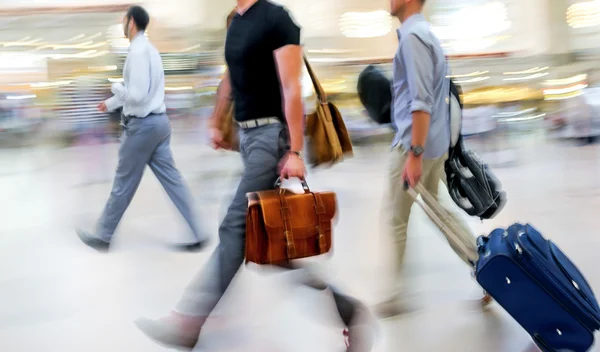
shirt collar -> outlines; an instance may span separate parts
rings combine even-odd
[[[129,48],[130,48],[137,43],[142,41],[146,39],[143,31],[139,31],[141,32],[138,32],[132,40],[131,40]]]
[[[402,36],[402,35],[407,33],[414,25],[418,23],[426,20],[422,13],[417,13],[412,15],[401,24],[400,28],[397,29],[397,33],[399,40]]]

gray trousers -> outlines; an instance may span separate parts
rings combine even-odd
[[[278,177],[278,165],[288,148],[287,128],[280,124],[273,124],[240,131],[240,152],[243,160],[244,170],[240,183],[219,230],[220,243],[212,255],[206,267],[195,277],[174,310],[179,313],[190,316],[203,317],[208,317],[216,306],[234,278],[244,261],[245,247],[246,216],[248,204],[246,193],[272,189]],[[342,320],[349,326],[354,314],[357,302],[350,298],[340,294],[328,285],[306,273],[304,284],[320,290],[330,289],[333,293],[334,299]]]
[[[191,194],[175,165],[170,146],[171,134],[170,123],[167,114],[155,114],[142,119],[130,119],[126,124],[119,151],[119,159],[111,194],[97,225],[96,235],[106,242],[110,241],[123,215],[130,203],[141,181],[146,165],[148,165],[188,224],[197,240],[202,239],[196,220],[192,204],[193,203]]]

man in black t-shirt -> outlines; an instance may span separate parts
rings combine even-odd
[[[194,347],[202,326],[225,292],[244,261],[247,202],[246,193],[272,189],[279,175],[283,178],[304,178],[305,168],[303,157],[304,135],[304,116],[301,91],[302,51],[300,44],[300,30],[283,7],[266,0],[238,0],[237,13],[230,15],[231,23],[226,37],[225,53],[228,69],[219,87],[217,101],[210,128],[212,142],[215,149],[228,148],[218,127],[233,95],[235,106],[235,118],[240,128],[240,151],[244,165],[244,172],[238,188],[219,231],[220,243],[210,259],[206,269],[190,284],[171,316],[159,321],[139,320],[138,325],[147,335],[161,343],[175,347]],[[349,351],[366,352],[371,350],[373,342],[373,329],[370,315],[364,305],[339,293],[328,285],[307,274],[303,282],[311,287],[332,292],[340,317],[348,328]]]

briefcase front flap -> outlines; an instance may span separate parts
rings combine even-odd
[[[300,240],[316,236],[331,231],[332,224],[332,220],[336,214],[336,196],[334,192],[308,193],[297,194],[285,189],[257,192],[256,194],[259,201],[257,205],[261,207],[264,224],[269,238],[285,240],[286,238],[285,232],[290,230],[294,239]]]

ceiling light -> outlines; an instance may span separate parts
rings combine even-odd
[[[511,75],[530,74],[540,72],[547,70],[549,67],[547,66],[545,67],[537,67],[526,70],[520,71],[510,72],[506,72],[502,74],[506,75]]]
[[[517,117],[505,118],[499,119],[498,123],[499,122],[502,123],[519,122],[530,121],[539,119],[544,117],[547,115],[544,113],[536,115],[521,117]]]
[[[6,96],[6,99],[9,100],[18,100],[29,99],[33,99],[37,97],[36,95],[15,95],[13,96]]]
[[[180,91],[187,90],[191,90],[194,88],[191,86],[184,86],[180,87],[165,87],[165,91]]]
[[[592,0],[590,1],[586,1],[573,4],[567,9],[566,20],[569,26],[573,28],[581,28],[592,27],[600,25],[600,1],[596,0]]]
[[[544,82],[544,85],[550,86],[554,86],[567,85],[576,83],[584,81],[587,79],[587,74],[580,74],[568,78],[562,79],[560,79],[548,80]]]
[[[578,84],[573,86],[569,87],[554,89],[546,89],[542,92],[547,95],[558,95],[572,93],[586,88],[589,86],[586,84]]]
[[[502,79],[505,81],[523,81],[535,79],[548,75],[549,73],[545,72],[547,73],[538,73],[531,75],[523,77],[516,77]]]
[[[516,116],[534,112],[538,109],[536,108],[531,108],[529,109],[525,109],[520,111],[514,112],[500,112],[496,114],[496,116],[501,117],[514,117]]]
[[[551,101],[564,100],[574,98],[580,96],[584,94],[583,91],[577,91],[577,92],[560,96],[549,96],[544,98],[544,100]]]
[[[460,74],[450,75],[446,77],[448,78],[464,78],[478,76],[489,73],[489,71],[485,70],[487,71],[477,71],[466,74]]]
[[[457,84],[464,84],[481,82],[487,80],[491,78],[488,76],[484,76],[486,77],[478,77],[470,79],[463,80],[459,80],[453,81]]]

